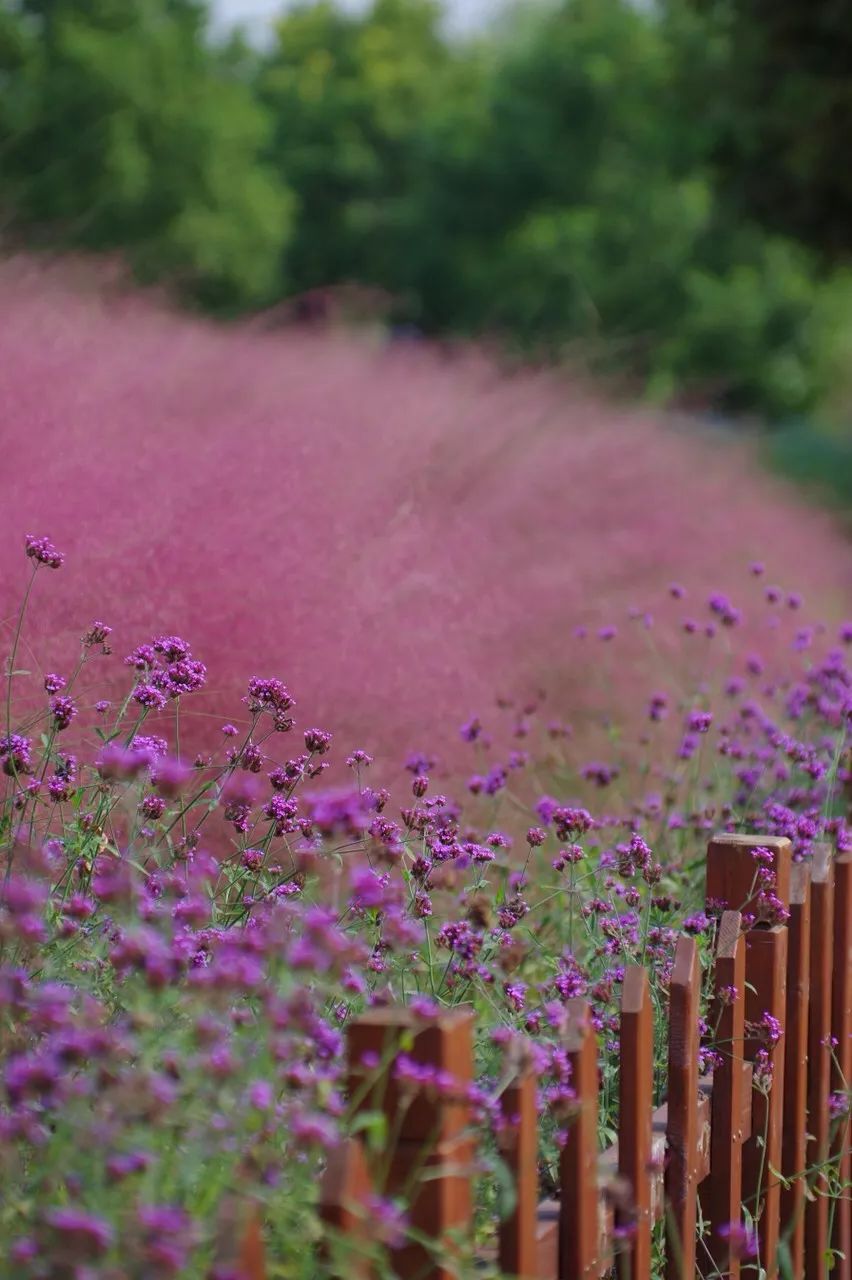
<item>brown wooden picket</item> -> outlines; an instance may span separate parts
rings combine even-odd
[[[745,939],[741,931],[742,917],[739,911],[727,910],[722,915],[718,932],[711,1016],[721,1057],[714,1067],[711,1118],[710,1167],[706,1196],[706,1211],[710,1230],[706,1246],[710,1263],[734,1280],[739,1280],[740,1265],[738,1257],[728,1257],[728,1247],[722,1234],[723,1229],[740,1218],[742,1197],[742,1147],[751,1134],[751,1064],[744,1059],[745,980]],[[743,1119],[748,1105],[747,1124]]]
[[[782,1152],[782,1172],[790,1184],[781,1190],[780,1219],[783,1225],[793,1273],[801,1276],[804,1266],[804,1232],[805,1186],[802,1175],[806,1165],[808,1008],[810,981],[810,923],[811,901],[810,865],[798,862],[793,868],[788,941]]]
[[[565,1036],[565,1046],[571,1067],[575,1101],[560,1159],[560,1200],[558,1280],[585,1280],[602,1272],[604,1263],[600,1256],[600,1194],[598,1176],[598,1056],[596,1038],[586,1000],[574,999],[567,1003],[569,1021]]]
[[[617,1214],[616,1226],[629,1232],[619,1256],[619,1273],[627,1280],[650,1280],[652,1219],[651,1212],[652,1115],[653,1099],[653,1019],[648,974],[644,968],[633,965],[626,968],[622,990],[620,1034],[619,1117],[618,1170],[628,1197],[628,1206]]]
[[[811,875],[812,895],[810,955],[811,988],[808,1015],[808,1078],[806,1167],[818,1166],[827,1159],[829,1147],[829,1097],[831,1073],[831,1052],[830,1048],[832,997],[834,913],[834,861],[828,846],[820,845],[815,849]],[[824,1172],[810,1177],[812,1196],[805,1206],[805,1276],[810,1280],[816,1280],[824,1274],[829,1243],[829,1203],[826,1196],[827,1176]]]
[[[695,1273],[696,1257],[697,1195],[699,1149],[701,1144],[709,1145],[707,1136],[699,1130],[699,1019],[700,973],[696,944],[693,938],[682,936],[677,942],[670,988],[668,1075],[668,1103],[666,1136],[667,1160],[665,1175],[665,1188],[667,1239],[667,1280],[691,1280]]]
[[[832,1035],[834,1043],[830,1085],[833,1094],[840,1095],[852,1089],[852,854],[846,853],[837,858],[835,864],[835,914],[833,940]],[[836,1200],[831,1244],[835,1251],[835,1269],[832,1274],[834,1280],[852,1280],[852,1148],[850,1144],[850,1118],[847,1110],[845,1120],[836,1122],[831,1145],[832,1154],[838,1159],[840,1183],[846,1189]]]
[[[709,842],[706,899],[718,918],[708,1018],[719,1057],[709,1075],[699,1079],[701,969],[696,939],[683,935],[677,942],[670,981],[667,1101],[653,1109],[653,1012],[648,973],[629,965],[622,985],[618,1144],[601,1153],[598,1143],[599,1046],[590,1007],[583,998],[568,1001],[564,1048],[570,1066],[573,1097],[556,1119],[563,1131],[557,1198],[539,1202],[536,1074],[530,1048],[514,1040],[503,1065],[498,1147],[516,1193],[489,1260],[516,1280],[590,1280],[605,1276],[651,1280],[653,1222],[665,1217],[665,1280],[694,1280],[706,1274],[738,1280],[745,1271],[726,1237],[743,1219],[743,1206],[757,1218],[760,1263],[767,1277],[778,1276],[782,1257],[796,1280],[825,1280],[834,1248],[831,1280],[850,1280],[850,1123],[830,1122],[829,1093],[847,1090],[852,1072],[852,857],[817,846],[811,865],[793,866],[786,838],[723,836]],[[372,1197],[402,1195],[408,1206],[413,1239],[388,1253],[392,1274],[400,1280],[452,1280],[471,1275],[473,1145],[469,1087],[473,1079],[473,1012],[460,1008],[420,1017],[407,1008],[381,1008],[354,1020],[348,1030],[348,1090],[353,1113],[383,1112],[387,1135],[378,1152],[354,1136],[329,1154],[320,1191],[320,1213],[329,1237],[351,1245],[338,1267],[341,1280],[374,1280]],[[784,925],[761,920],[757,912],[755,848],[771,852],[776,895],[791,915]],[[248,1280],[266,1280],[257,1222],[244,1242],[240,1263]],[[418,1071],[442,1072],[440,1088],[423,1087],[396,1067],[403,1052]],[[830,1158],[847,1181],[846,1194],[829,1202],[827,1176],[816,1167]],[[773,1045],[763,1015],[776,1019],[783,1032]],[[326,1275],[335,1252],[325,1247]]]
[[[473,1078],[472,1011],[466,1008],[449,1009],[430,1019],[420,1019],[407,1008],[375,1008],[352,1023],[349,1034],[350,1096],[357,1097],[359,1111],[383,1111],[390,1141],[382,1162],[380,1194],[406,1197],[413,1238],[391,1252],[394,1268],[399,1277],[422,1277],[429,1280],[455,1280],[454,1254],[469,1228],[472,1214],[471,1185],[474,1158],[469,1091]],[[443,1073],[449,1089],[415,1089],[393,1071],[403,1047],[416,1067]],[[442,1254],[436,1258],[430,1243],[437,1242]]]
[[[329,1153],[320,1190],[320,1216],[327,1230],[327,1236],[321,1248],[323,1260],[332,1274],[339,1273],[339,1280],[370,1280],[372,1273],[368,1256],[370,1240],[369,1217],[370,1177],[362,1143],[354,1138],[350,1138]],[[328,1245],[334,1243],[349,1246],[346,1252],[341,1248],[341,1257],[337,1258]]]
[[[538,1213],[538,1145],[535,1074],[529,1054],[520,1052],[516,1044],[509,1065],[511,1078],[501,1097],[501,1115],[506,1126],[501,1135],[502,1153],[516,1190],[515,1205],[501,1223],[499,1234],[499,1263],[501,1271],[524,1280],[535,1280],[538,1273],[538,1240],[537,1235]]]

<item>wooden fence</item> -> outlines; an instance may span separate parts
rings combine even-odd
[[[709,1077],[699,1078],[700,968],[695,940],[684,934],[677,943],[670,989],[667,1102],[654,1110],[652,1095],[654,1020],[647,972],[629,966],[622,987],[618,1142],[601,1154],[598,1145],[598,1050],[589,1007],[582,998],[569,1002],[565,1041],[575,1098],[560,1161],[558,1199],[539,1202],[536,1080],[531,1061],[516,1047],[502,1099],[502,1153],[516,1190],[514,1210],[499,1225],[495,1260],[504,1274],[530,1280],[587,1280],[612,1271],[623,1280],[651,1280],[654,1222],[664,1219],[664,1271],[667,1280],[750,1274],[725,1237],[726,1228],[743,1220],[743,1205],[757,1221],[760,1259],[768,1277],[852,1280],[852,1230],[849,1120],[833,1121],[830,1095],[848,1090],[852,1072],[852,858],[819,847],[812,862],[793,864],[787,839],[725,835],[711,840],[707,860],[707,904],[725,907],[717,930],[711,1020],[723,1053]],[[383,1110],[389,1136],[381,1191],[389,1195],[409,1184],[413,1168],[422,1170],[410,1205],[411,1239],[391,1254],[393,1273],[405,1280],[450,1280],[469,1273],[452,1264],[453,1242],[464,1239],[471,1222],[473,1141],[467,1086],[473,1079],[472,1012],[460,1007],[426,1018],[394,1008],[372,1010],[351,1024],[348,1039],[350,1097],[357,1110]],[[366,1250],[371,1238],[370,1178],[360,1140],[351,1139],[330,1155],[321,1190],[321,1213],[330,1232],[352,1243],[341,1277],[364,1280],[373,1275]],[[754,924],[755,846],[771,850],[777,895],[791,913],[785,925]],[[402,1047],[410,1060],[455,1082],[449,1090],[406,1091],[391,1068]],[[772,1087],[757,1079],[766,1042],[754,1027],[766,1014],[777,1020],[782,1032],[772,1051]],[[827,1168],[839,1168],[843,1195],[827,1196]],[[255,1239],[251,1276],[261,1280],[265,1268]],[[444,1253],[431,1251],[428,1240],[442,1241]]]

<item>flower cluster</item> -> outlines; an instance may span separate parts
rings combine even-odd
[[[347,1023],[365,1009],[404,1004],[424,1019],[457,1004],[477,1004],[476,1085],[465,1085],[406,1051],[394,1062],[394,1085],[405,1098],[465,1095],[486,1135],[501,1141],[512,1122],[500,1111],[504,1053],[522,1041],[533,1057],[539,1083],[542,1191],[548,1191],[577,1104],[564,1039],[573,1000],[587,1000],[601,1049],[601,1129],[615,1124],[622,983],[631,963],[649,970],[656,1006],[666,1011],[676,939],[690,932],[708,957],[718,905],[705,902],[700,850],[714,830],[787,836],[802,859],[818,840],[852,846],[838,796],[849,775],[842,751],[852,710],[852,673],[833,643],[777,670],[747,649],[720,668],[716,687],[638,691],[634,717],[616,734],[610,721],[571,734],[532,703],[505,707],[509,731],[476,716],[461,731],[481,770],[460,804],[446,770],[426,751],[410,755],[398,790],[364,784],[372,758],[361,747],[345,756],[344,784],[328,785],[335,743],[328,730],[304,728],[292,755],[276,750],[295,724],[293,696],[279,678],[251,678],[242,729],[225,722],[217,747],[190,766],[168,734],[141,732],[143,717],[204,687],[207,673],[184,639],[166,634],[136,648],[125,660],[134,680],[125,702],[96,704],[97,752],[86,749],[90,713],[71,676],[48,672],[37,680],[42,717],[11,718],[0,739],[0,838],[6,871],[0,894],[0,1139],[17,1221],[0,1218],[0,1249],[21,1275],[110,1274],[128,1258],[136,1275],[223,1277],[216,1227],[235,1185],[266,1205],[276,1252],[300,1280],[319,1273],[293,1242],[318,1236],[313,1190],[328,1148],[348,1132],[344,1050]],[[784,923],[772,849],[757,846],[748,924]],[[755,1084],[768,1092],[784,1038],[769,1011],[746,1030],[756,1049]],[[407,1237],[407,1208],[377,1188],[374,1205],[379,1236],[390,1246]],[[731,645],[746,625],[741,609],[714,595],[707,608]],[[109,628],[95,622],[84,637],[82,662],[109,638]],[[701,1068],[724,1051],[706,1025]],[[614,625],[600,635],[610,655],[627,639]],[[745,1256],[751,1241],[732,1223],[730,1249]],[[838,1121],[848,1112],[848,1095],[838,1092],[831,1109]],[[646,630],[651,610],[638,610],[634,621]],[[483,1192],[479,1213],[494,1216]]]

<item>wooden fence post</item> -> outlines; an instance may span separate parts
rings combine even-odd
[[[499,1225],[499,1264],[501,1272],[521,1280],[537,1280],[538,1143],[536,1095],[536,1077],[528,1049],[515,1042],[508,1064],[513,1075],[501,1098],[501,1111],[505,1126],[501,1135],[502,1154],[510,1170],[516,1193],[516,1203],[511,1213]]]
[[[572,999],[567,1002],[568,1022],[564,1043],[571,1066],[575,1100],[560,1161],[559,1271],[557,1280],[588,1280],[598,1274],[599,1230],[598,1141],[597,1137],[598,1091],[597,1043],[588,1005],[584,999]]]
[[[618,1173],[629,1189],[630,1208],[618,1214],[617,1225],[628,1229],[630,1233],[619,1258],[619,1272],[627,1280],[650,1280],[652,1219],[651,1215],[653,1075],[653,1016],[647,971],[641,966],[631,965],[626,968],[622,990],[620,1028]]]
[[[811,877],[810,1002],[808,1013],[808,1078],[806,1167],[817,1165],[827,1158],[829,1146],[829,1101],[831,1070],[831,1051],[829,1041],[831,1030],[834,918],[834,862],[828,845],[817,845],[814,849]],[[824,1173],[811,1179],[816,1196],[807,1202],[805,1210],[805,1252],[804,1275],[807,1280],[822,1280],[826,1270],[829,1244],[829,1204],[826,1196],[827,1182]]]
[[[667,1163],[665,1173],[667,1259],[666,1280],[694,1280],[696,1265],[697,1191],[697,1172],[699,1136],[699,1019],[700,969],[695,939],[682,934],[677,943],[670,985],[667,1132]]]
[[[784,1092],[784,1026],[786,1015],[786,975],[788,931],[786,925],[765,925],[760,919],[758,864],[754,850],[765,849],[770,857],[766,869],[773,871],[775,897],[789,912],[792,853],[790,841],[783,837],[719,835],[710,842],[707,863],[707,900],[738,909],[753,922],[746,935],[746,1056],[758,1068],[752,1100],[752,1135],[743,1148],[743,1202],[758,1221],[760,1260],[770,1280],[778,1274],[778,1246],[780,1231],[780,1184],[776,1172],[781,1169]],[[762,1076],[762,1087],[757,1086],[758,1075]],[[761,1064],[763,1053],[769,1057]]]
[[[715,1029],[720,1058],[714,1067],[711,1106],[711,1136],[710,1173],[707,1183],[707,1215],[710,1226],[709,1251],[717,1269],[732,1280],[739,1280],[740,1264],[736,1257],[728,1259],[728,1247],[719,1230],[740,1218],[742,1194],[742,1150],[745,1137],[742,1124],[746,1090],[751,1091],[751,1067],[745,1072],[744,1047],[745,984],[745,940],[741,930],[741,913],[728,910],[723,913],[718,931],[711,1024]]]
[[[341,1243],[340,1258],[337,1267],[338,1280],[369,1280],[372,1270],[367,1253],[370,1243],[369,1216],[369,1201],[371,1186],[362,1144],[357,1138],[350,1138],[329,1153],[320,1188],[319,1215],[329,1233],[329,1238],[322,1242],[321,1254],[327,1264],[335,1264],[335,1236]]]
[[[359,1111],[382,1111],[386,1117],[389,1148],[384,1164],[384,1184],[374,1188],[383,1195],[403,1194],[409,1201],[411,1230],[424,1238],[391,1250],[394,1272],[402,1280],[453,1280],[456,1274],[455,1258],[470,1231],[472,1214],[470,1177],[473,1159],[469,1089],[473,1079],[472,1031],[473,1013],[469,1008],[448,1009],[426,1017],[406,1008],[381,1008],[368,1011],[350,1025],[348,1037],[349,1059],[349,1095]],[[400,1073],[398,1059],[403,1052],[413,1065],[413,1073]],[[433,1082],[418,1083],[413,1074],[433,1076]]]
[[[836,1041],[830,1086],[832,1093],[843,1093],[852,1089],[852,852],[838,855],[835,861],[834,971],[832,1002],[832,1037]],[[836,1280],[852,1280],[852,1155],[849,1112],[844,1119],[837,1124],[831,1146],[832,1155],[837,1157],[841,1184],[845,1189],[835,1201],[832,1244],[837,1254],[835,1272]]]
[[[266,1270],[265,1253],[261,1229],[260,1213],[254,1209],[247,1224],[240,1251],[240,1266],[247,1280],[266,1280]]]
[[[794,1276],[802,1276],[804,1264],[804,1233],[805,1187],[803,1172],[806,1166],[808,1008],[810,984],[811,899],[809,863],[802,862],[794,865],[792,872],[790,918],[788,925],[788,944],[784,1079],[784,1117],[781,1173],[792,1182],[781,1191],[780,1210],[781,1229],[787,1243]]]

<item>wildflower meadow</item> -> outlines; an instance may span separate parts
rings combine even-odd
[[[654,1100],[667,1096],[665,1038],[676,939],[692,935],[709,992],[718,919],[704,897],[704,847],[714,831],[789,838],[796,863],[827,843],[841,855],[852,846],[847,820],[852,623],[828,626],[810,615],[794,584],[770,578],[761,563],[743,564],[737,594],[692,595],[678,582],[661,582],[633,614],[571,637],[572,653],[646,644],[652,610],[673,609],[656,681],[579,733],[545,701],[491,703],[452,728],[465,765],[445,788],[429,744],[409,755],[390,789],[372,782],[377,763],[362,745],[299,719],[299,694],[281,670],[252,674],[228,721],[212,725],[204,751],[187,750],[180,727],[189,707],[214,677],[190,637],[142,634],[129,652],[114,651],[112,624],[81,617],[78,643],[51,672],[27,664],[28,636],[68,566],[64,552],[40,532],[26,537],[17,562],[20,590],[3,684],[0,942],[0,1253],[4,1277],[248,1277],[247,1232],[261,1239],[270,1277],[348,1275],[355,1264],[328,1229],[319,1201],[324,1169],[342,1143],[357,1136],[372,1167],[370,1265],[387,1276],[413,1229],[410,1187],[382,1184],[382,1154],[389,1138],[380,1113],[364,1112],[348,1087],[344,1036],[364,1011],[406,1007],[417,1024],[461,1006],[475,1011],[475,1074],[464,1095],[480,1140],[469,1172],[474,1190],[473,1228],[463,1241],[417,1239],[430,1275],[497,1275],[492,1242],[513,1202],[500,1140],[505,1053],[516,1044],[534,1055],[539,1118],[538,1189],[543,1199],[557,1190],[559,1156],[572,1131],[577,1083],[563,1042],[569,1010],[579,996],[589,1001],[599,1052],[601,1147],[614,1138],[618,1101],[621,988],[630,965],[647,970],[655,1018]],[[836,1158],[800,1172],[812,1201],[848,1202],[849,1085],[834,1072],[830,1102]],[[751,924],[780,925],[790,914],[776,890],[771,851],[755,845]],[[760,1257],[760,1204],[725,1225],[727,1246],[753,1274],[778,1274],[778,1261]],[[781,1024],[766,1010],[748,1031],[760,1041],[753,1088],[771,1096]],[[406,1093],[453,1091],[454,1082],[403,1053],[392,1064],[394,1087]],[[705,1003],[698,1066],[704,1075],[729,1052]],[[699,1220],[697,1275],[719,1277],[718,1251]],[[362,1070],[381,1069],[378,1056],[364,1056]],[[688,651],[705,646],[699,673]],[[122,694],[98,698],[99,683]]]

